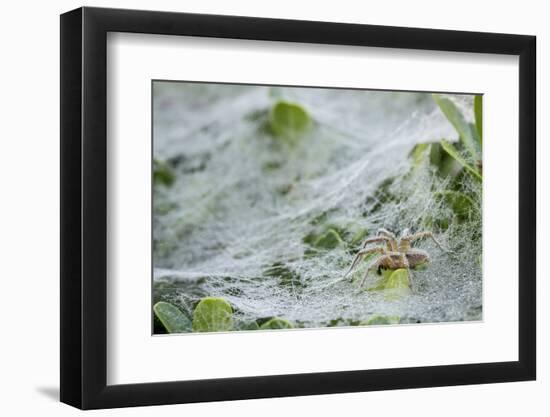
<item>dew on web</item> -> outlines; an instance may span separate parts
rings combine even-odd
[[[240,320],[254,320],[275,316],[282,317],[306,327],[336,325],[360,321],[373,314],[401,317],[404,323],[476,320],[481,319],[482,285],[480,260],[481,248],[481,212],[475,209],[466,222],[437,226],[442,219],[451,219],[455,214],[435,196],[447,186],[446,179],[436,174],[427,161],[411,171],[410,152],[416,144],[458,139],[455,130],[439,110],[429,94],[394,92],[174,83],[156,83],[154,89],[154,157],[169,163],[176,176],[171,187],[154,187],[154,283],[170,283],[169,299],[185,308],[205,295],[224,297],[231,303]],[[381,226],[398,234],[404,229],[423,230],[431,225],[440,241],[455,252],[451,256],[427,239],[415,245],[430,252],[431,262],[424,270],[412,272],[417,291],[410,295],[391,301],[375,291],[362,291],[344,276],[362,239],[375,234]],[[314,128],[293,147],[281,142],[266,129],[267,112],[277,96],[299,103],[308,110],[314,122]],[[342,239],[326,248],[312,248],[311,239],[318,239],[332,229]],[[471,121],[473,102],[471,96],[450,96]],[[480,186],[464,177],[464,185],[481,198]]]

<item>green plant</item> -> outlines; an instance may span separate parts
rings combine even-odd
[[[160,184],[166,186],[171,186],[175,180],[175,176],[171,168],[164,162],[154,159],[153,162],[153,180],[154,184]]]
[[[435,198],[442,198],[453,211],[458,216],[459,220],[466,220],[471,215],[474,210],[479,210],[478,205],[474,201],[472,197],[463,192],[451,190],[443,190],[435,193]]]
[[[280,262],[275,262],[270,266],[263,271],[263,276],[274,278],[277,278],[280,284],[281,285],[287,287],[303,287],[300,277],[301,276]]]
[[[234,325],[233,316],[233,310],[230,304],[225,299],[217,297],[206,297],[199,302],[194,311],[192,326],[194,332],[211,332],[228,331],[233,330]]]
[[[318,249],[322,249],[327,250],[333,249],[338,246],[344,244],[344,243],[337,231],[331,228],[324,233],[320,236],[313,242],[313,246]]]
[[[171,304],[163,301],[159,301],[153,307],[153,311],[168,333],[179,333],[191,331],[192,325],[191,320],[181,312],[178,308]]]
[[[249,322],[242,322],[237,324],[236,326],[236,330],[245,331],[251,331],[260,330],[260,327],[256,321],[253,321]]]
[[[409,272],[405,269],[399,269],[395,270],[387,269],[382,271],[382,275],[375,285],[369,288],[368,291],[383,291],[387,300],[397,299],[407,295],[411,294],[411,285],[409,277]]]
[[[433,216],[425,219],[424,226],[445,230],[454,222],[462,223],[470,218],[474,214],[479,215],[481,206],[482,160],[482,96],[477,94],[474,98],[474,123],[467,122],[461,111],[451,99],[435,94],[433,98],[438,107],[458,133],[459,141],[451,143],[447,138],[434,143],[420,143],[413,148],[409,156],[412,162],[412,168],[409,174],[414,175],[425,163],[429,163],[441,177],[447,179],[446,190],[433,188],[434,198],[442,202],[454,212],[454,216],[450,218],[439,217],[435,218]]]
[[[177,307],[170,303],[162,301],[157,302],[153,307],[155,319],[159,321],[168,333],[203,332],[217,332],[237,330],[244,331],[279,329],[287,329],[294,328],[293,324],[284,318],[276,317],[271,318],[265,322],[261,326],[255,321],[246,321],[236,322],[234,319],[233,309],[229,302],[223,298],[219,297],[205,297],[199,302],[195,308],[192,321]]]
[[[261,325],[260,328],[261,330],[276,329],[289,329],[294,328],[294,325],[287,320],[282,318],[276,317],[274,317]]]
[[[272,107],[269,113],[269,123],[271,130],[274,134],[292,145],[296,144],[297,140],[305,133],[309,130],[312,124],[311,118],[305,109],[301,105],[282,100],[278,100]]]
[[[364,239],[368,234],[368,230],[355,222],[344,223],[343,225],[335,224],[327,221],[326,216],[322,216],[313,223],[312,231],[305,236],[302,241],[313,249],[306,252],[313,255],[317,250],[330,250],[340,246],[345,246],[353,248],[362,243]]]
[[[384,325],[399,324],[400,322],[400,317],[398,316],[373,315],[368,319],[364,321],[360,322],[360,325]]]
[[[471,175],[476,179],[482,181],[482,96],[475,96],[474,103],[475,125],[466,121],[462,113],[450,99],[435,94],[432,96],[442,112],[453,126],[459,135],[459,143],[456,145],[444,139],[440,142],[443,149]]]
[[[381,269],[377,279],[369,286],[365,287],[367,291],[381,291],[389,298],[395,298],[411,294],[411,284],[409,278],[409,272],[405,269],[402,268],[398,269]],[[357,282],[362,281],[366,272],[367,266],[375,255],[369,255],[364,259],[362,263],[365,266],[357,268],[357,269],[352,276],[352,281]]]

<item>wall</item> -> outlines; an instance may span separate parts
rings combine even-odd
[[[58,187],[59,65],[59,13],[81,6],[81,2],[64,0],[55,2],[7,2],[2,9],[2,62],[0,69],[4,83],[0,91],[2,152],[0,171],[3,199],[0,208],[0,237],[3,287],[0,307],[3,326],[0,361],[1,409],[4,415],[22,415],[34,412],[64,416],[78,414],[74,409],[58,403],[58,275],[59,271],[58,232],[59,191]],[[550,222],[540,214],[550,208],[549,191],[540,185],[550,176],[550,168],[539,163],[550,156],[550,148],[541,140],[548,131],[548,122],[541,117],[550,97],[549,84],[541,75],[548,68],[550,31],[544,11],[544,2],[529,0],[519,2],[463,0],[452,4],[440,1],[388,1],[372,3],[341,0],[325,4],[280,0],[275,2],[203,0],[199,2],[129,0],[116,2],[87,0],[87,6],[99,6],[242,15],[470,30],[534,34],[538,36],[539,204],[539,253],[550,251]],[[550,328],[546,322],[550,317],[550,304],[541,302],[549,293],[550,287],[539,267],[539,380],[535,382],[292,398],[103,411],[94,415],[205,415],[246,416],[309,413],[328,416],[340,413],[429,416],[500,415],[547,415],[550,408],[543,394],[550,390],[550,365],[544,354],[549,348]]]

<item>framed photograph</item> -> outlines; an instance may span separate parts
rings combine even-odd
[[[103,408],[534,380],[536,375],[536,254],[535,40],[534,36],[84,7],[61,15],[61,401],[82,409]]]

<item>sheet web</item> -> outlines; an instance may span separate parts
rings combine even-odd
[[[438,142],[442,138],[456,140],[457,134],[428,94],[397,92],[246,86],[157,82],[154,87],[154,157],[167,163],[174,171],[175,181],[170,187],[154,186],[154,296],[176,304],[188,313],[203,295],[225,297],[235,309],[237,319],[244,321],[279,316],[305,327],[345,325],[366,319],[373,314],[399,316],[403,322],[432,322],[480,319],[482,302],[481,255],[481,212],[461,224],[452,224],[445,230],[434,230],[442,243],[456,253],[452,257],[427,240],[415,244],[431,253],[431,263],[425,270],[413,272],[417,291],[410,295],[389,301],[381,292],[360,290],[357,283],[343,277],[355,254],[358,242],[351,243],[351,236],[374,235],[381,226],[398,234],[404,229],[425,230],[433,219],[450,219],[453,215],[448,206],[433,196],[447,186],[445,179],[438,176],[427,162],[413,169],[409,154],[416,143]],[[278,98],[300,103],[315,121],[312,130],[293,147],[269,133],[267,112]],[[329,250],[313,248],[307,237],[320,235],[330,228],[338,230],[345,242]],[[451,96],[468,118],[472,118],[472,98],[468,96]],[[466,184],[476,193],[476,184]]]

